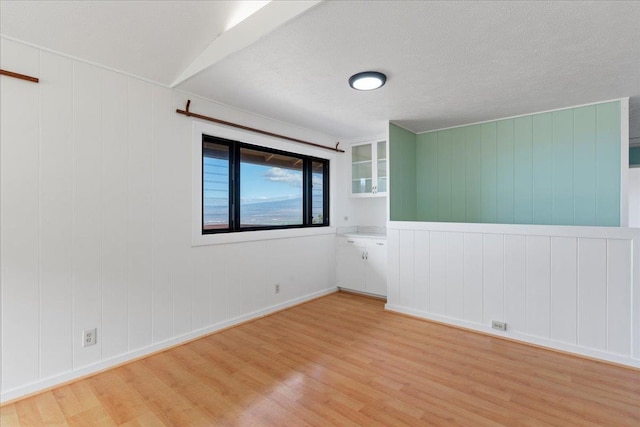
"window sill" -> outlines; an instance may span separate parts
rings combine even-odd
[[[275,230],[265,230],[228,233],[210,234],[202,235],[200,230],[194,230],[192,238],[192,247],[200,246],[237,243],[246,242],[268,240],[292,238],[336,234],[336,228],[332,226],[326,227],[315,227]]]

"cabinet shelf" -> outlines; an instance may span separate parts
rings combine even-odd
[[[387,145],[386,141],[374,141],[366,143],[353,145],[351,149],[352,160],[351,165],[352,172],[351,195],[354,197],[374,197],[385,196],[387,187],[386,183],[387,157]]]

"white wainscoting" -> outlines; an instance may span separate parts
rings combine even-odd
[[[388,222],[388,244],[389,256],[387,309],[565,351],[633,366],[640,367],[640,228],[583,227],[411,222]],[[507,322],[507,332],[491,329],[491,320]]]
[[[0,172],[1,176],[0,291],[0,401],[7,401],[97,371],[210,332],[336,290],[335,259],[335,231],[328,227],[313,230],[313,235],[260,232],[260,240],[238,237],[236,243],[192,247],[192,133],[194,120],[175,113],[190,97],[200,113],[332,146],[331,137],[227,107],[110,70],[0,37],[0,57],[3,68],[41,78],[39,84],[0,76]],[[82,330],[97,328],[97,345],[82,348]],[[299,145],[282,141],[277,148],[295,151]],[[317,150],[312,155],[326,158],[324,150]],[[280,293],[274,294],[274,284],[280,284]]]

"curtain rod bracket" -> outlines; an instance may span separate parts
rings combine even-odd
[[[184,116],[193,117],[241,129],[258,133],[269,136],[275,137],[286,140],[299,143],[333,151],[344,153],[345,151],[338,148],[339,142],[336,144],[335,148],[286,136],[279,134],[266,131],[222,120],[199,114],[190,112],[189,108],[190,106],[191,100],[187,100],[185,110],[176,109],[176,113],[186,115]]]

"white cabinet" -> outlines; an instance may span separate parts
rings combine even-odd
[[[363,144],[356,144],[351,146],[351,166],[352,170],[351,193],[353,197],[369,197],[386,196],[387,190],[387,146],[386,141],[376,141]]]
[[[386,238],[349,237],[342,236],[338,238],[337,263],[338,287],[351,290],[382,296],[386,296],[386,267],[387,263]]]

